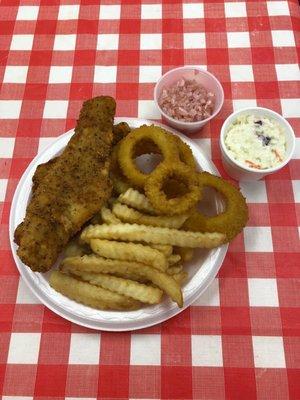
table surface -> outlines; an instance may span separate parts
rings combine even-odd
[[[300,98],[298,57],[300,14],[297,0],[226,2],[222,1],[186,2],[168,0],[161,3],[154,0],[100,1],[23,1],[3,0],[0,9],[0,219],[0,394],[5,399],[96,399],[236,399],[283,400],[300,398],[300,298],[299,294],[300,254],[299,231],[300,217]],[[8,237],[8,223],[10,207],[15,188],[23,172],[34,156],[58,136],[74,126],[83,100],[99,94],[113,95],[117,101],[117,116],[160,119],[153,103],[153,90],[156,80],[167,70],[182,65],[198,65],[206,67],[221,80],[225,93],[225,102],[221,113],[194,138],[219,169],[221,175],[227,177],[221,165],[218,139],[222,122],[235,109],[255,105],[271,108],[285,116],[295,130],[297,138],[296,152],[291,162],[279,172],[261,181],[241,184],[241,189],[247,198],[250,214],[248,226],[232,243],[217,279],[197,302],[179,315],[160,325],[131,333],[113,333],[92,331],[73,324],[55,315],[32,296],[20,278],[11,254]]]

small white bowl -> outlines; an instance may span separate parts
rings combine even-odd
[[[291,160],[295,147],[295,134],[290,124],[279,114],[269,109],[260,107],[250,107],[239,110],[231,114],[225,121],[221,129],[220,138],[220,146],[223,166],[227,173],[234,179],[238,181],[254,181],[259,180],[266,176],[279,170],[285,166]],[[283,162],[274,167],[261,170],[249,167],[233,158],[228,152],[228,150],[225,144],[225,139],[228,127],[232,123],[242,114],[253,114],[259,116],[265,116],[273,119],[283,127],[286,137],[286,153]]]
[[[154,90],[154,100],[163,117],[163,120],[169,125],[180,131],[187,133],[195,132],[201,129],[204,125],[218,114],[222,107],[224,100],[224,94],[222,86],[215,76],[203,69],[198,67],[191,66],[189,67],[181,67],[170,70],[161,77],[156,84]],[[194,79],[209,91],[215,94],[215,105],[213,114],[205,120],[193,122],[186,122],[175,119],[167,115],[159,106],[159,100],[162,90],[174,84],[182,78],[189,79]]]

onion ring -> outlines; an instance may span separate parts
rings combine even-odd
[[[182,140],[179,136],[173,135],[177,145],[179,154],[179,157],[182,162],[187,165],[194,170],[196,170],[196,162],[191,149],[186,143],[182,141]]]
[[[182,196],[187,193],[188,190],[185,184],[182,182],[175,179],[169,179],[164,183],[163,188],[162,188],[166,195],[168,199],[170,198],[174,198],[180,196]]]
[[[199,183],[203,186],[208,186],[214,188],[226,198],[226,210],[215,216],[210,217],[206,216],[199,211],[195,211],[189,219],[184,224],[182,228],[184,230],[203,232],[218,232],[226,234],[226,242],[231,241],[242,230],[246,224],[248,219],[248,208],[245,199],[238,188],[237,188],[227,181],[217,176],[212,175],[206,171],[198,174]]]
[[[152,172],[146,182],[145,187],[145,193],[153,207],[161,213],[168,215],[172,215],[184,213],[191,209],[199,200],[202,193],[197,174],[191,168],[180,162],[174,163],[163,163]],[[168,199],[166,193],[162,190],[165,182],[171,178],[173,178],[184,183],[187,187],[187,193],[182,196]]]
[[[135,152],[138,144],[142,141],[151,141],[158,147],[164,159],[167,162],[173,161],[179,158],[176,143],[172,135],[168,135],[164,130],[154,125],[150,126],[144,125],[132,131],[121,141],[118,153],[118,162],[124,174],[133,185],[137,187],[143,188],[149,175],[139,170],[135,163],[134,159],[136,156]]]
[[[114,191],[118,194],[121,194],[127,191],[132,186],[122,172],[118,162],[118,158],[119,144],[115,145],[112,151],[111,156],[110,177],[113,183],[113,187]]]
[[[136,144],[134,153],[134,157],[137,157],[146,154],[159,154],[161,153],[158,147],[155,143],[150,140],[141,140]]]
[[[196,170],[196,162],[191,149],[189,145],[188,145],[178,136],[168,132],[165,133],[169,135],[176,141],[180,161],[187,165],[193,169]],[[136,149],[135,156],[141,155],[142,154],[149,153],[155,154],[159,153],[159,149],[158,148],[153,142],[149,141],[144,141],[146,142],[141,142],[137,144]]]

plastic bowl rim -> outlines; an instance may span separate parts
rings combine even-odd
[[[156,105],[161,113],[166,119],[171,121],[177,124],[185,125],[191,127],[206,123],[216,116],[220,111],[224,103],[224,91],[222,86],[219,80],[210,72],[201,67],[197,67],[189,66],[185,67],[179,67],[172,69],[168,71],[160,77],[156,84],[154,88],[154,100]],[[211,116],[201,121],[189,122],[178,120],[168,115],[163,111],[159,105],[158,100],[158,94],[157,92],[159,83],[168,75],[172,73],[177,70],[182,70],[180,69],[191,70],[197,70],[206,74],[210,76],[216,83],[219,89],[220,89],[221,99],[219,107],[217,108]]]
[[[227,117],[222,126],[220,134],[220,145],[221,149],[229,159],[230,161],[241,169],[245,171],[265,175],[279,170],[289,163],[292,157],[295,149],[295,134],[293,129],[287,120],[281,115],[273,110],[263,107],[254,106],[252,107],[246,107],[242,109],[236,111],[232,113]],[[292,139],[292,144],[289,156],[281,163],[276,166],[264,169],[257,169],[249,167],[240,162],[236,160],[229,154],[224,140],[225,136],[225,128],[231,118],[236,117],[242,113],[254,111],[255,110],[266,111],[272,114],[276,119],[281,121],[285,126],[289,132],[285,135],[290,135]]]

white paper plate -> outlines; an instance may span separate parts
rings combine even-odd
[[[203,293],[213,280],[221,266],[227,250],[227,245],[208,251],[198,250],[193,260],[186,267],[189,273],[189,279],[183,289],[184,303],[184,308],[179,309],[176,304],[167,299],[162,303],[158,305],[146,307],[140,310],[127,312],[107,311],[96,310],[77,303],[65,297],[51,288],[48,283],[48,274],[35,273],[22,263],[16,253],[17,246],[13,240],[15,228],[24,218],[29,197],[31,193],[32,177],[38,165],[51,159],[61,152],[67,144],[74,131],[72,129],[58,138],[55,142],[34,158],[24,173],[17,187],[12,204],[9,224],[11,249],[17,266],[22,277],[35,296],[52,311],[70,321],[90,328],[111,331],[124,331],[140,329],[157,324],[174,316],[190,305]],[[180,136],[191,148],[198,163],[199,169],[218,174],[216,167],[193,141],[176,131],[161,124],[157,124]],[[213,211],[220,210],[221,204],[214,193],[206,193],[207,207],[213,208]],[[132,128],[138,127],[143,124],[151,124],[151,121],[131,118],[116,118],[116,122],[126,121]]]

